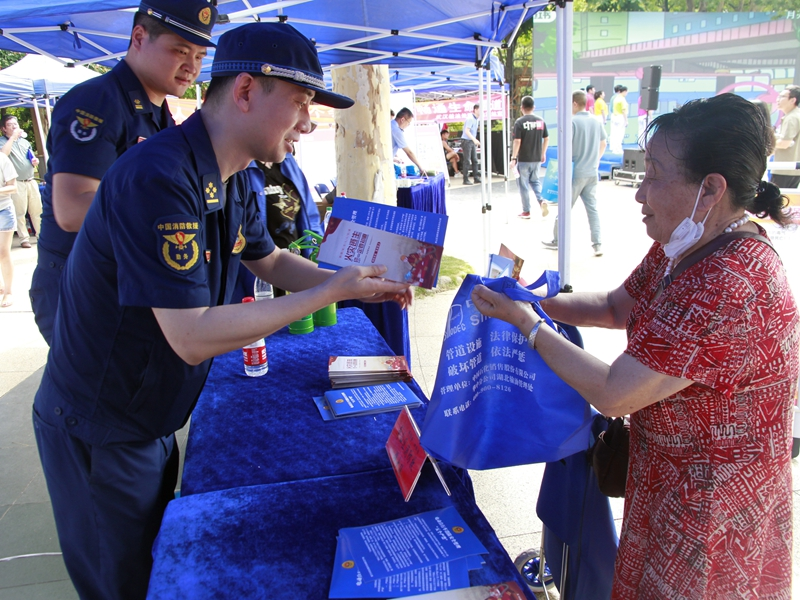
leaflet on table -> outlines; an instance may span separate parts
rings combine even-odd
[[[387,372],[409,372],[408,364],[404,356],[332,356],[329,357],[329,364],[328,368],[329,376],[333,377],[336,374]]]
[[[365,580],[361,572],[342,543],[338,540],[329,596],[330,599],[345,598],[397,598],[444,590],[469,587],[469,573],[470,567],[467,557],[447,563],[442,563],[373,580]]]
[[[325,399],[335,418],[340,418],[389,412],[401,409],[404,405],[414,409],[421,405],[421,401],[405,382],[393,382],[380,385],[338,389],[325,392]]]
[[[473,586],[466,588],[431,593],[414,596],[414,600],[526,600],[526,596],[518,584],[512,581],[488,585]]]
[[[362,266],[385,265],[388,270],[381,276],[390,280],[430,289],[435,286],[443,251],[443,247],[341,219],[337,217],[331,217],[319,250],[318,261],[321,266],[335,269],[352,265]]]
[[[332,212],[332,217],[337,217],[341,219],[408,237],[435,245],[443,247],[448,220],[447,215],[387,205],[344,197],[339,197],[335,200]]]
[[[345,558],[355,562],[365,580],[372,580],[476,555],[488,553],[454,507],[450,506],[443,509],[425,512],[413,516],[364,527],[344,528],[339,531],[340,542],[349,553]]]
[[[412,380],[408,364],[404,356],[330,356],[328,370],[330,380],[333,388],[363,386],[395,381],[404,381],[408,382]]]
[[[324,421],[329,421],[336,419],[327,403],[327,400],[322,396],[320,397],[313,397],[313,400],[321,416]]]

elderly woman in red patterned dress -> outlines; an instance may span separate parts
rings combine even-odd
[[[472,296],[479,311],[517,325],[552,369],[602,413],[609,416],[631,415],[631,443],[624,516],[612,593],[613,599],[791,598],[792,499],[790,463],[792,407],[798,375],[798,311],[779,257],[762,238],[716,239],[733,230],[766,236],[764,229],[748,220],[748,212],[784,224],[784,199],[774,185],[760,181],[766,165],[766,127],[758,108],[736,95],[726,94],[690,102],[674,112],[656,117],[646,132],[645,178],[636,194],[648,235],[655,240],[648,254],[622,285],[611,292],[563,294],[541,303],[552,318],[576,325],[627,329],[628,345],[625,352],[608,366],[539,324],[539,317],[527,306],[478,286]],[[703,246],[712,251],[683,270],[680,263]]]

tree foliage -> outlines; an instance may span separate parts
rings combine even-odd
[[[26,55],[23,53],[0,50],[0,69],[4,69],[14,64]]]

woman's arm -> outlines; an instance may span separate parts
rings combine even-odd
[[[541,305],[551,318],[571,325],[599,327],[611,329],[623,329],[634,304],[634,300],[627,292],[623,285],[609,292],[560,294],[553,298],[541,301]]]
[[[599,411],[608,416],[621,416],[629,414],[665,398],[692,384],[691,380],[668,376],[648,368],[629,355],[623,353],[610,366],[568,341],[547,326],[542,324],[538,329],[535,339],[535,347],[541,357],[553,371]],[[619,289],[608,294],[609,300],[604,302],[601,294],[565,294],[561,302],[555,302],[561,295],[542,304],[552,318],[560,320],[565,316],[574,318],[565,322],[585,325],[595,321],[609,323],[619,320],[619,307],[611,307],[619,299],[614,297],[619,294]],[[539,319],[529,304],[512,300],[483,286],[476,286],[471,297],[477,309],[484,315],[501,319],[515,326],[527,337]],[[587,318],[581,318],[581,309],[588,312]]]

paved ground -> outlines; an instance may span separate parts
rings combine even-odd
[[[16,269],[15,306],[0,310],[0,521],[0,600],[72,600],[77,597],[69,582],[60,555],[49,501],[41,471],[30,422],[30,407],[48,351],[35,326],[26,295],[36,258],[36,247],[22,250],[16,243],[12,251]],[[529,221],[516,218],[521,209],[515,182],[507,185],[495,182],[491,212],[481,212],[480,186],[463,187],[455,178],[447,199],[450,218],[445,253],[468,261],[479,273],[484,271],[487,252],[496,252],[502,241],[527,261],[522,274],[532,281],[544,268],[557,269],[557,253],[544,248],[539,242],[551,239],[555,210],[545,219],[536,214]],[[602,220],[604,256],[593,257],[585,214],[579,202],[573,218],[571,283],[576,291],[599,290],[618,285],[649,248],[632,188],[605,181],[599,185],[598,202]],[[536,465],[473,473],[478,501],[512,558],[524,550],[538,546],[541,527],[534,510],[542,468]],[[410,310],[413,372],[426,391],[433,387],[447,312],[455,292],[448,292],[417,301]],[[623,332],[583,330],[586,348],[603,360],[611,361],[623,350],[625,341]],[[773,237],[793,280],[794,291],[800,298],[800,232],[793,232]],[[800,533],[800,464],[795,459],[795,529]],[[794,597],[800,598],[800,554],[796,549],[794,565]],[[621,517],[621,501],[613,502],[617,518]],[[185,441],[185,430],[178,437]],[[37,556],[7,559],[32,554]]]

